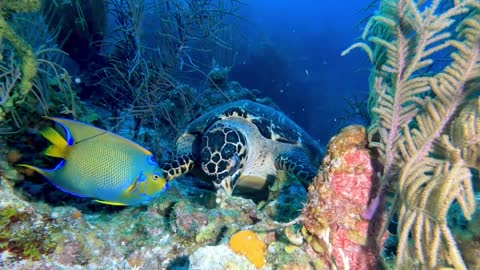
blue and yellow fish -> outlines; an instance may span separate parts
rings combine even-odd
[[[52,145],[45,150],[44,154],[53,157],[62,158],[61,162],[53,169],[44,169],[25,164],[19,165],[36,171],[44,176],[58,188],[68,193],[81,197],[90,197],[101,203],[113,205],[133,205],[146,202],[157,196],[167,188],[168,184],[159,165],[155,162],[153,154],[139,145],[116,134],[77,121],[59,118],[48,118],[61,126],[65,132],[64,137],[53,128],[49,127],[39,131]]]

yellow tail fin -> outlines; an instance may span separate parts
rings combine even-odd
[[[56,130],[51,127],[47,127],[47,128],[40,130],[40,134],[48,140],[48,141],[53,144],[47,148],[44,152],[45,155],[53,157],[61,158],[65,158],[65,157],[67,153],[68,146],[67,142]]]

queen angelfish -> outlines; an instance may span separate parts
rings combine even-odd
[[[134,142],[108,131],[85,124],[77,121],[59,118],[48,118],[61,126],[65,132],[64,137],[53,128],[49,127],[39,131],[51,144],[45,151],[45,155],[63,159],[54,169],[44,169],[24,164],[18,165],[29,168],[41,174],[57,187],[65,192],[81,197],[90,197],[101,203],[113,205],[133,205],[147,202],[156,197],[169,186],[160,167],[155,161],[152,153]]]

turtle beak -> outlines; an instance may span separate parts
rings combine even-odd
[[[232,194],[235,187],[238,179],[240,175],[240,173],[235,173],[234,175],[230,175],[225,178],[222,182],[221,184],[221,188],[224,190],[227,195],[231,195]]]
[[[241,163],[238,154],[235,154],[229,159],[227,167],[229,176],[232,176],[239,173],[238,172]],[[237,177],[238,179],[238,176]]]

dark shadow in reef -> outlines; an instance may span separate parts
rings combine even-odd
[[[275,185],[274,181],[278,180],[274,177],[266,181],[268,182],[262,190],[251,190],[237,187],[232,194],[235,196],[240,196],[244,198],[250,199],[258,206],[262,201],[267,203],[259,210],[263,211],[267,211],[274,221],[281,222],[288,222],[299,216],[307,200],[307,191],[304,185],[299,180],[289,181],[281,186],[277,191],[271,190]],[[276,203],[272,205],[272,201],[276,201]]]
[[[281,189],[278,195],[277,202],[278,202],[275,207],[274,212],[272,219],[278,222],[287,222],[291,221],[296,218],[300,215],[303,208],[307,201],[307,192],[304,186],[298,181],[295,181],[281,188]]]
[[[27,181],[21,181],[14,184],[15,192],[19,193],[27,202],[43,202],[53,207],[71,206],[76,208],[84,214],[114,213],[120,212],[127,207],[121,206],[113,206],[94,202],[92,198],[80,198],[64,192],[58,189],[48,182],[40,183],[35,183]]]
[[[369,222],[368,226],[366,244],[364,247],[370,252],[377,255],[381,254],[384,245],[380,245],[376,238],[380,233],[383,222],[391,223],[391,220],[384,221],[384,217],[387,210],[387,206],[385,204],[385,199],[386,194],[380,196],[381,197],[379,205],[376,209],[375,212]],[[372,185],[369,196],[369,200],[368,204],[370,205],[377,195],[381,187],[380,178],[375,174],[371,177]],[[375,172],[379,172],[383,171],[383,166],[376,151],[371,151],[371,159],[370,163]],[[376,265],[380,267],[379,260]],[[394,247],[397,243],[392,243]],[[376,137],[372,140],[376,141]],[[384,251],[388,251],[385,248]]]
[[[220,245],[222,240],[227,236],[228,228],[226,225],[224,226],[222,226],[219,233],[214,242],[215,245]]]
[[[188,256],[181,256],[176,258],[167,266],[166,270],[185,270],[189,269],[190,262]]]

